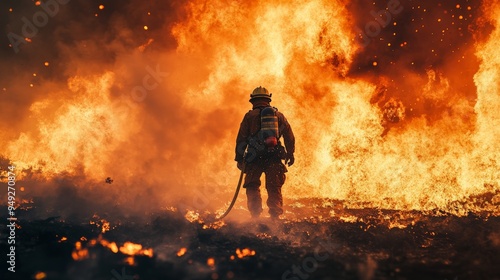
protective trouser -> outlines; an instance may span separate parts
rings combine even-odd
[[[260,192],[260,188],[261,182],[260,178],[263,172],[265,175],[265,183],[268,195],[267,205],[269,208],[269,212],[272,217],[277,217],[283,213],[283,200],[281,190],[286,178],[285,173],[287,170],[285,166],[280,159],[274,158],[264,160],[258,159],[251,163],[247,163],[245,170],[246,175],[243,188],[246,188],[247,200],[247,205],[252,217],[258,217],[263,210],[262,205],[262,200]]]

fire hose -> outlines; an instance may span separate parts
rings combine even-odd
[[[237,187],[233,198],[228,208],[220,217],[216,218],[216,220],[220,220],[224,218],[225,216],[229,214],[235,203],[238,196],[241,185],[243,180],[243,176],[245,171],[246,163],[247,162],[243,161],[243,166],[241,167],[241,171]]]

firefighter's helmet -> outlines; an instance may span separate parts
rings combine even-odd
[[[256,88],[255,88],[251,94],[250,95],[250,99],[249,101],[251,102],[256,99],[259,98],[263,98],[269,100],[267,101],[271,101],[272,93],[268,93],[270,92],[265,88],[260,86]]]

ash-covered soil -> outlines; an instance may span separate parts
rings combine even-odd
[[[240,205],[222,222],[211,223],[209,215],[193,220],[197,215],[186,216],[172,209],[140,216],[110,216],[100,212],[87,219],[65,219],[61,217],[37,218],[42,210],[33,205],[18,211],[19,226],[16,232],[16,273],[7,271],[6,259],[8,229],[2,229],[1,247],[4,279],[251,279],[480,279],[500,279],[500,218],[484,212],[461,217],[439,212],[428,213],[373,209],[346,209],[339,201],[309,200],[289,201],[285,219],[276,222],[265,217],[252,221]],[[135,244],[132,251],[121,250],[127,242],[143,245],[140,249]]]

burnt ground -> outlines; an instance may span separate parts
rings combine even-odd
[[[264,217],[259,220],[249,220],[241,207],[230,214],[224,223],[210,223],[197,220],[190,222],[180,213],[168,210],[141,216],[108,217],[102,213],[86,219],[65,220],[58,216],[41,219],[36,218],[42,209],[32,206],[18,209],[19,227],[16,231],[16,273],[8,272],[5,259],[9,248],[6,239],[7,229],[3,228],[1,243],[3,279],[242,279],[466,279],[500,279],[500,218],[487,213],[473,214],[461,217],[436,211],[428,213],[373,209],[345,209],[340,202],[319,200],[302,200],[291,203],[284,220],[276,222]],[[138,254],[131,257],[121,252],[114,253],[106,244],[114,241],[119,247],[127,241],[141,244],[144,249],[153,248],[153,257]],[[74,260],[75,244],[78,240],[88,253],[79,260]],[[102,234],[103,219],[109,222],[109,230]],[[184,254],[178,252],[183,247],[187,249]]]

